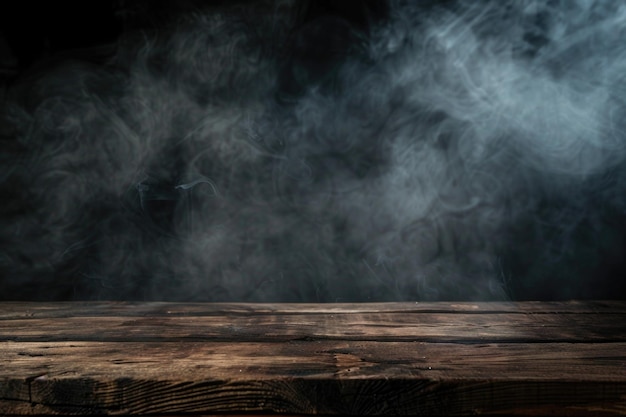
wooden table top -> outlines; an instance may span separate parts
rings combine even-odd
[[[352,415],[384,414],[401,415],[626,415],[626,301],[579,301],[567,302],[472,303],[264,304],[240,304],[80,302],[44,303],[0,302],[0,415],[211,415],[215,414]]]

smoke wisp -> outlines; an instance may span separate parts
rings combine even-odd
[[[319,16],[302,23],[294,3],[286,1],[231,7],[185,16],[170,30],[157,36],[131,36],[119,41],[119,52],[106,66],[67,61],[15,86],[5,112],[13,139],[3,152],[0,269],[1,299],[104,299],[214,301],[343,301],[550,299],[626,297],[626,198],[626,3],[605,1],[506,1],[390,2],[385,17],[371,20],[365,29],[340,16]]]

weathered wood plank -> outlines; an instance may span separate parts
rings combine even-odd
[[[517,303],[513,302],[407,302],[385,303],[347,303],[311,304],[283,303],[279,304],[265,303],[183,303],[161,302],[63,302],[50,303],[30,302],[0,302],[0,320],[31,317],[35,318],[115,316],[195,316],[237,314],[247,315],[312,314],[397,313],[445,313],[456,314],[460,313],[491,314],[495,313],[534,314],[626,314],[626,302],[611,300],[598,301],[530,302]]]
[[[24,415],[87,414],[136,415],[208,415],[214,413],[457,415],[626,415],[626,303],[614,302],[582,303],[538,303],[417,303],[373,305],[307,305],[299,311],[296,305],[284,305],[133,303],[0,303],[0,415]]]
[[[626,341],[626,314],[614,314],[605,316],[597,314],[519,314],[503,313],[493,314],[395,313],[368,313],[345,314],[302,314],[258,315],[254,314],[242,315],[180,316],[167,317],[161,316],[111,316],[13,319],[0,321],[0,340],[27,341],[60,341],[65,340],[88,341],[110,340],[121,341],[148,340],[159,341],[196,340],[245,341],[256,340],[282,342],[304,338],[345,340],[462,341],[466,342],[503,341],[557,341],[580,342],[596,340],[604,342],[611,341]]]
[[[18,375],[24,380],[41,376],[64,379],[82,375],[99,380],[123,378],[158,380],[179,380],[182,371],[184,379],[237,379],[272,380],[277,377],[325,379],[340,376],[347,379],[373,378],[380,377],[408,379],[445,379],[536,380],[626,382],[626,343],[612,343],[601,346],[591,343],[572,344],[562,343],[463,344],[457,343],[345,341],[300,341],[279,344],[256,342],[227,343],[221,342],[135,342],[127,343],[105,342],[7,342],[0,344],[1,375]]]
[[[443,416],[470,415],[577,415],[581,416],[618,415],[625,412],[622,398],[624,393],[623,385],[603,383],[574,384],[562,382],[524,381],[508,382],[475,381],[471,382],[447,381],[350,380],[344,381],[295,380],[253,381],[170,382],[142,380],[126,380],[98,383],[88,380],[65,380],[39,387],[39,394],[51,401],[14,404],[7,412],[14,414],[82,415],[95,414],[132,415],[163,415],[180,414],[193,415],[213,413],[263,413],[312,415],[369,415],[373,414]],[[84,404],[71,403],[75,397],[85,398]],[[3,405],[0,401],[0,413]]]
[[[592,344],[499,344],[476,345],[396,342],[301,342],[274,345],[265,343],[109,343],[26,343],[4,342],[0,348],[2,382],[0,394],[0,413],[57,412],[83,414],[88,412],[137,414],[148,413],[253,411],[300,413],[367,413],[418,414],[425,411],[439,415],[463,415],[471,411],[500,412],[527,407],[594,407],[615,413],[626,412],[626,343],[616,343],[602,348]]]

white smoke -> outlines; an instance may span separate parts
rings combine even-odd
[[[388,16],[363,34],[339,18],[323,18],[294,29],[293,4],[279,1],[271,8],[238,8],[187,17],[173,32],[155,39],[123,42],[117,58],[106,67],[66,64],[18,91],[11,113],[19,144],[3,178],[2,189],[16,202],[2,210],[2,298],[153,299],[227,301],[360,301],[454,299],[556,298],[624,295],[621,259],[624,253],[624,98],[626,3],[598,1],[529,1],[449,2],[431,5],[390,2]],[[328,54],[313,51],[321,39],[330,42]]]

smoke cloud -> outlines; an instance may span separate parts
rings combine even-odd
[[[184,16],[172,29],[155,35],[133,35],[120,39],[118,52],[106,66],[67,61],[14,85],[5,113],[12,139],[3,149],[0,268],[0,299],[110,299],[212,301],[359,301],[626,298],[626,249],[626,3],[605,0],[390,2],[384,15],[361,26],[341,16],[323,15],[303,21],[294,2],[282,1],[230,7]]]

